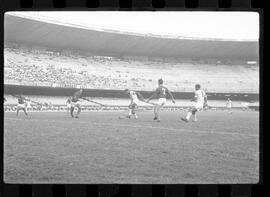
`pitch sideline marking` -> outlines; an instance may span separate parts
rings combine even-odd
[[[248,136],[251,137],[260,137],[257,135],[249,134],[245,134],[229,132],[218,132],[202,130],[198,130],[182,129],[169,128],[165,127],[161,127],[138,125],[123,124],[107,123],[90,123],[96,125],[116,126],[122,127],[141,128],[158,129],[162,130],[179,131],[187,132],[192,133],[211,134],[230,135]],[[7,118],[4,119],[13,120],[19,121],[18,120],[26,121],[41,122],[39,121],[46,122],[51,122],[62,123],[66,123],[66,121],[47,120],[28,119]],[[78,122],[82,123],[86,123],[88,122],[80,121]]]

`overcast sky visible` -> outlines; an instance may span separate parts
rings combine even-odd
[[[31,17],[52,18],[57,21],[80,25],[89,27],[100,28],[113,29],[141,33],[150,33],[160,35],[166,35],[190,37],[205,38],[216,38],[232,40],[258,40],[259,36],[259,14],[252,12],[119,12],[114,12],[30,12],[19,12],[13,13]]]

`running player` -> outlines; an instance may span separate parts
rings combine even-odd
[[[201,88],[200,84],[196,84],[195,87],[195,95],[193,99],[192,97],[192,101],[194,101],[193,107],[189,109],[188,114],[187,112],[186,118],[182,118],[180,119],[186,122],[188,122],[190,119],[191,115],[193,115],[193,121],[197,121],[197,117],[196,112],[203,109],[204,104],[205,100],[204,97],[205,99],[205,93]]]
[[[16,116],[18,116],[19,111],[22,110],[23,110],[26,116],[28,115],[26,110],[27,106],[27,104],[24,97],[21,95],[19,95],[18,98],[18,102]]]
[[[226,104],[227,112],[231,114],[232,114],[231,107],[232,109],[232,100],[231,102],[230,98],[228,98]]]
[[[79,102],[79,98],[83,97],[82,96],[83,89],[81,88],[80,90],[75,92],[72,97],[71,100],[71,112],[70,110],[71,117],[74,117],[73,113],[76,106],[77,110],[77,113],[75,117],[75,118],[79,118],[79,115],[81,111],[81,107]]]
[[[69,97],[66,102],[67,108],[67,113],[69,113],[69,111],[71,108],[71,103],[72,97]]]
[[[174,98],[172,94],[163,84],[163,79],[159,79],[158,82],[158,87],[154,93],[150,98],[149,97],[147,101],[148,103],[151,99],[156,98],[158,99],[158,101],[155,106],[154,109],[154,120],[158,120],[156,121],[160,122],[160,117],[159,112],[160,114],[160,110],[165,104],[168,93],[173,103],[175,103],[175,102]]]
[[[123,90],[128,94],[130,98],[130,102],[129,107],[128,105],[129,111],[128,116],[125,117],[130,118],[131,118],[131,115],[134,115],[135,119],[139,118],[138,117],[135,111],[138,107],[139,99],[140,97],[140,100],[145,101],[145,100],[142,95],[138,92],[133,91],[128,89]]]

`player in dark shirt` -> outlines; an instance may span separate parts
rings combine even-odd
[[[71,100],[71,117],[74,117],[73,113],[76,106],[77,110],[77,113],[75,117],[75,118],[79,118],[79,115],[81,111],[81,107],[79,101],[79,100],[82,96],[83,90],[82,87],[80,90],[75,92],[72,97]]]
[[[163,84],[163,80],[161,79],[159,79],[158,82],[158,87],[153,95],[149,98],[147,102],[149,102],[151,99],[156,98],[158,99],[158,103],[155,105],[154,110],[154,120],[160,121],[160,115],[159,117],[160,108],[164,106],[166,102],[167,95],[169,95],[172,100],[173,103],[175,103],[175,102],[174,98],[172,94]]]
[[[18,116],[19,111],[22,110],[23,110],[26,116],[28,115],[26,111],[27,103],[26,104],[25,99],[21,94],[18,98],[18,102],[16,115]]]

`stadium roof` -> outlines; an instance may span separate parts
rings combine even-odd
[[[51,48],[84,50],[102,55],[133,56],[171,57],[199,59],[203,58],[210,59],[226,59],[230,60],[234,59],[245,60],[258,60],[259,54],[259,45],[258,41],[241,41],[209,39],[187,38],[171,36],[166,36],[126,32],[109,29],[97,29],[70,24],[65,24],[57,22],[42,21],[29,18],[12,15],[5,15],[5,42],[12,42],[46,46]]]

